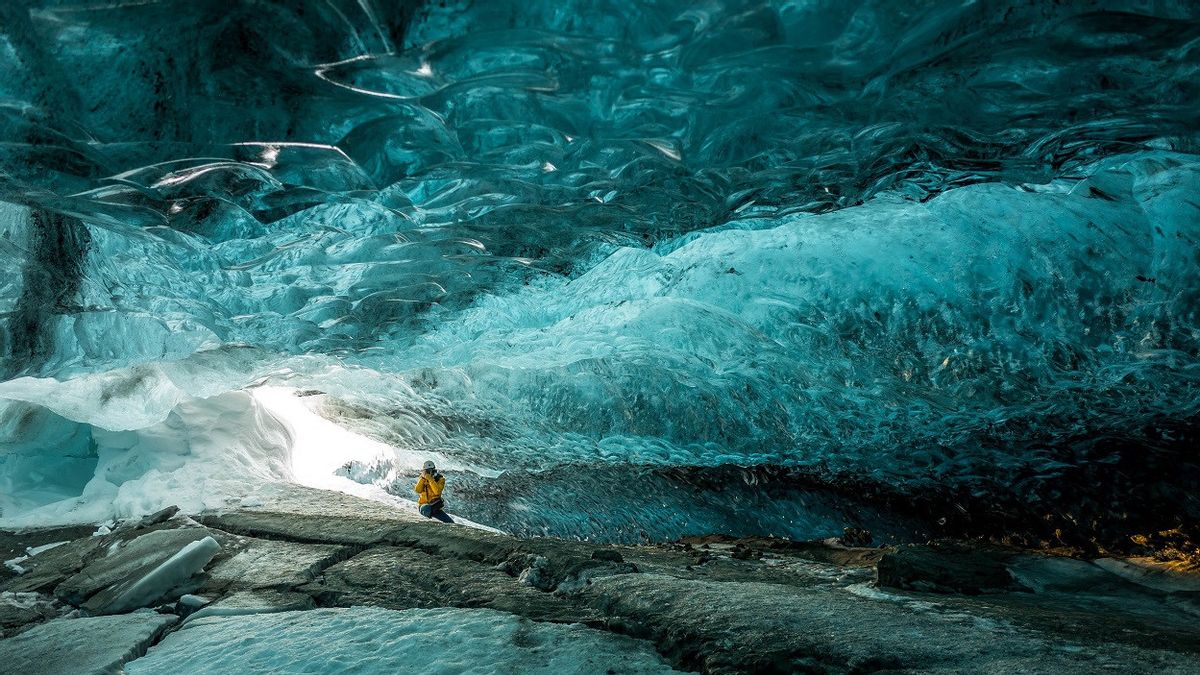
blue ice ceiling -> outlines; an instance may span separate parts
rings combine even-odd
[[[392,444],[459,463],[462,509],[510,529],[619,538],[676,536],[695,528],[809,536],[848,518],[802,498],[807,488],[930,498],[924,517],[1007,524],[1039,516],[1095,534],[1194,517],[1200,326],[1200,15],[1192,2],[358,2],[38,2],[0,7],[0,395],[10,399],[0,421],[0,470],[17,511],[123,476],[103,474],[106,432],[159,424],[184,397],[207,397],[267,381],[327,392],[322,414]],[[661,502],[634,514],[625,466],[636,466]],[[59,485],[33,475],[59,465]],[[394,467],[354,475],[396,478]]]

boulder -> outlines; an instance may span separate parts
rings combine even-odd
[[[940,593],[959,593],[971,595],[1029,590],[1013,577],[1005,563],[1012,554],[975,549],[964,546],[913,545],[901,547],[882,556],[877,564],[877,581],[880,586],[916,591]]]

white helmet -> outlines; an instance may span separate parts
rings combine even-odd
[[[435,462],[428,460],[423,463],[423,470],[428,470],[435,469]]]

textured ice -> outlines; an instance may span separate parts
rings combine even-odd
[[[121,671],[122,665],[142,655],[150,644],[170,626],[177,621],[176,617],[147,612],[123,615],[53,620],[33,627],[19,635],[0,641],[0,655],[6,668],[17,673],[37,673],[43,675],[102,675]]]
[[[447,496],[466,516],[520,530],[622,538],[667,537],[695,529],[825,535],[844,518],[785,489],[765,502],[745,501],[718,467],[793,469],[960,500],[1001,497],[1084,524],[1096,515],[1077,503],[1092,484],[1099,509],[1195,518],[1198,353],[1200,18],[1193,2],[1131,0],[1102,3],[897,3],[886,0],[406,3],[63,3],[49,0],[0,8],[0,516],[26,523],[128,517],[175,502],[190,510],[251,499],[255,482],[289,479],[327,487],[340,475],[389,487],[426,456],[460,473]],[[282,416],[294,403],[245,392],[264,385],[292,386],[313,409],[385,446],[328,441],[326,454]],[[642,466],[661,497],[641,514],[627,465]],[[181,49],[181,29],[210,49]]]
[[[506,613],[483,609],[445,609],[396,611],[369,607],[193,619],[124,669],[129,675],[175,671],[195,673],[225,673],[234,658],[240,670],[260,672],[383,673],[483,673],[506,672],[541,673],[675,673],[647,643],[574,625],[538,623]]]

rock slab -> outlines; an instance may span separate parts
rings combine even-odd
[[[107,675],[120,672],[125,663],[141,656],[160,634],[177,621],[176,617],[145,612],[124,615],[54,620],[35,627],[15,637],[0,641],[0,662],[5,672],[33,675]]]

